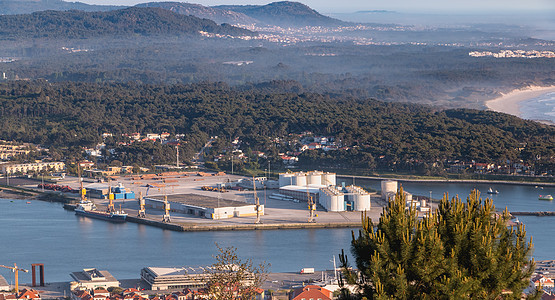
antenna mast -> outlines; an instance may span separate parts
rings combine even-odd
[[[178,145],[174,146],[176,147],[176,158],[177,156],[176,163],[176,167],[179,168],[179,150]]]

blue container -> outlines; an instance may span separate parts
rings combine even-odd
[[[125,199],[135,199],[135,193],[133,192],[127,192],[129,193],[125,193]]]

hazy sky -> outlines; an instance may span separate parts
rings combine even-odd
[[[392,10],[402,12],[450,12],[454,13],[477,12],[508,12],[512,11],[517,12],[555,10],[555,0],[417,0],[349,0],[345,1],[329,0],[299,0],[303,3],[322,13],[334,13],[353,12],[363,10]],[[192,1],[177,1],[184,2],[196,3],[208,6],[227,4],[266,4],[277,0],[196,0]],[[90,4],[133,5],[139,3],[150,2],[159,0],[72,0]]]

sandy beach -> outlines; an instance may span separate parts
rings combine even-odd
[[[523,101],[537,97],[550,92],[555,92],[555,86],[546,87],[532,86],[528,87],[514,90],[506,94],[502,94],[502,96],[488,101],[485,103],[488,108],[493,111],[505,113],[521,117],[520,104]]]

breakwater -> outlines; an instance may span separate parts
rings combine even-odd
[[[537,212],[511,212],[511,215],[516,216],[555,216],[555,212],[553,211],[539,211]]]
[[[470,184],[474,183],[489,184],[518,185],[529,186],[536,186],[555,187],[555,182],[532,182],[518,181],[496,180],[459,179],[421,179],[399,178],[393,178],[373,176],[353,176],[337,175],[337,180],[353,180],[351,179],[376,180],[380,181],[383,180],[394,180],[400,182],[425,183],[439,183]]]

